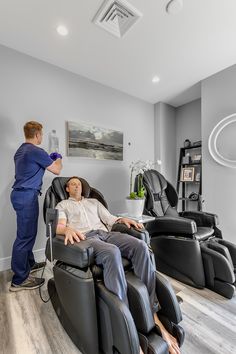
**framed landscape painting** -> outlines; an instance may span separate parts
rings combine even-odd
[[[67,148],[68,156],[74,156],[99,159],[123,160],[123,134],[122,132],[100,127],[85,123],[81,122],[67,122]]]

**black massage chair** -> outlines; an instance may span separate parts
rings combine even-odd
[[[88,246],[86,240],[72,245],[64,246],[64,237],[55,234],[58,216],[57,210],[53,209],[57,203],[68,197],[65,189],[66,177],[56,177],[53,181],[51,187],[47,190],[44,202],[44,214],[49,238],[46,247],[46,256],[50,261],[56,260],[53,270],[54,276],[48,283],[48,289],[54,309],[65,330],[75,344],[83,354],[139,354],[140,343],[145,354],[168,354],[167,344],[159,334],[158,329],[154,323],[150,307],[149,298],[146,287],[133,273],[132,268],[128,260],[123,260],[128,287],[129,308],[116,296],[105,288],[103,281],[103,272],[101,268],[95,265],[92,247]],[[184,339],[184,331],[178,324],[182,319],[180,308],[174,292],[167,280],[157,273],[156,280],[156,292],[159,304],[158,316],[165,326],[177,339],[181,346]],[[82,184],[83,196],[87,198],[96,198],[106,207],[108,207],[101,193],[89,186],[85,180],[80,178]],[[149,236],[147,231],[128,230],[124,224],[115,224],[114,231],[128,232],[132,236],[149,242]]]
[[[151,240],[151,246],[155,256],[157,270],[162,272],[185,283],[198,288],[202,288],[207,287],[216,292],[228,298],[232,298],[235,292],[236,254],[236,246],[228,241],[223,240],[221,232],[218,228],[218,219],[216,215],[207,212],[191,211],[177,212],[178,196],[174,188],[164,177],[164,176],[155,170],[149,170],[144,172],[143,179],[143,183],[146,189],[146,197],[144,213],[155,217],[154,221],[145,224],[146,230],[148,230]]]

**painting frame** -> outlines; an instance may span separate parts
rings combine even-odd
[[[81,121],[66,121],[67,135],[67,156],[72,157],[72,156],[76,157],[93,159],[102,160],[114,160],[123,161],[123,145],[124,141],[123,132],[116,130],[99,126],[92,123],[85,122]]]
[[[180,180],[183,182],[192,182],[194,181],[195,169],[194,167],[182,167],[181,172],[181,176]]]

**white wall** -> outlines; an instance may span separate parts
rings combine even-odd
[[[176,181],[176,144],[176,131],[175,112],[175,108],[165,103],[160,102],[155,105],[155,140],[154,144],[155,152],[155,161],[161,160],[161,166],[157,168],[165,177],[170,182],[175,185]]]
[[[236,65],[233,66],[206,79],[202,83],[202,129],[203,151],[203,193],[206,200],[204,209],[217,213],[219,216],[224,238],[234,242],[236,241],[236,169],[224,167],[215,162],[210,155],[208,149],[208,139],[211,131],[218,122],[225,117],[236,112]],[[236,124],[232,124],[222,132],[219,138],[219,152],[226,157],[236,160]]]
[[[16,231],[15,216],[10,203],[9,197],[14,179],[14,170],[13,157],[17,148],[24,140],[22,128],[25,122],[29,120],[38,120],[44,125],[44,148],[48,149],[48,134],[52,129],[56,129],[60,139],[60,145],[63,156],[63,176],[77,175],[86,178],[90,184],[100,190],[104,195],[110,206],[110,210],[114,213],[124,211],[124,201],[129,189],[129,166],[132,161],[154,159],[154,105],[142,101],[69,72],[2,46],[0,46],[0,153],[1,157],[0,184],[0,220],[1,230],[0,269],[7,268],[10,260],[12,244],[14,240]],[[66,136],[66,121],[78,121],[91,123],[99,126],[124,132],[124,161],[102,161],[66,156],[66,148],[65,144]],[[45,244],[45,228],[41,213],[40,218],[38,235],[35,249],[43,249]],[[46,171],[44,180],[43,191],[50,185],[53,175]],[[40,202],[42,206],[43,195]]]

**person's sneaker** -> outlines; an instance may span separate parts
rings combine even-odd
[[[25,281],[18,285],[11,283],[9,290],[14,292],[23,290],[27,290],[36,289],[40,287],[44,284],[45,280],[44,278],[40,278],[34,277],[30,275],[29,275],[27,279]]]
[[[32,267],[30,271],[30,273],[32,273],[44,268],[46,264],[46,262],[38,262],[40,263],[35,262],[35,263]]]

